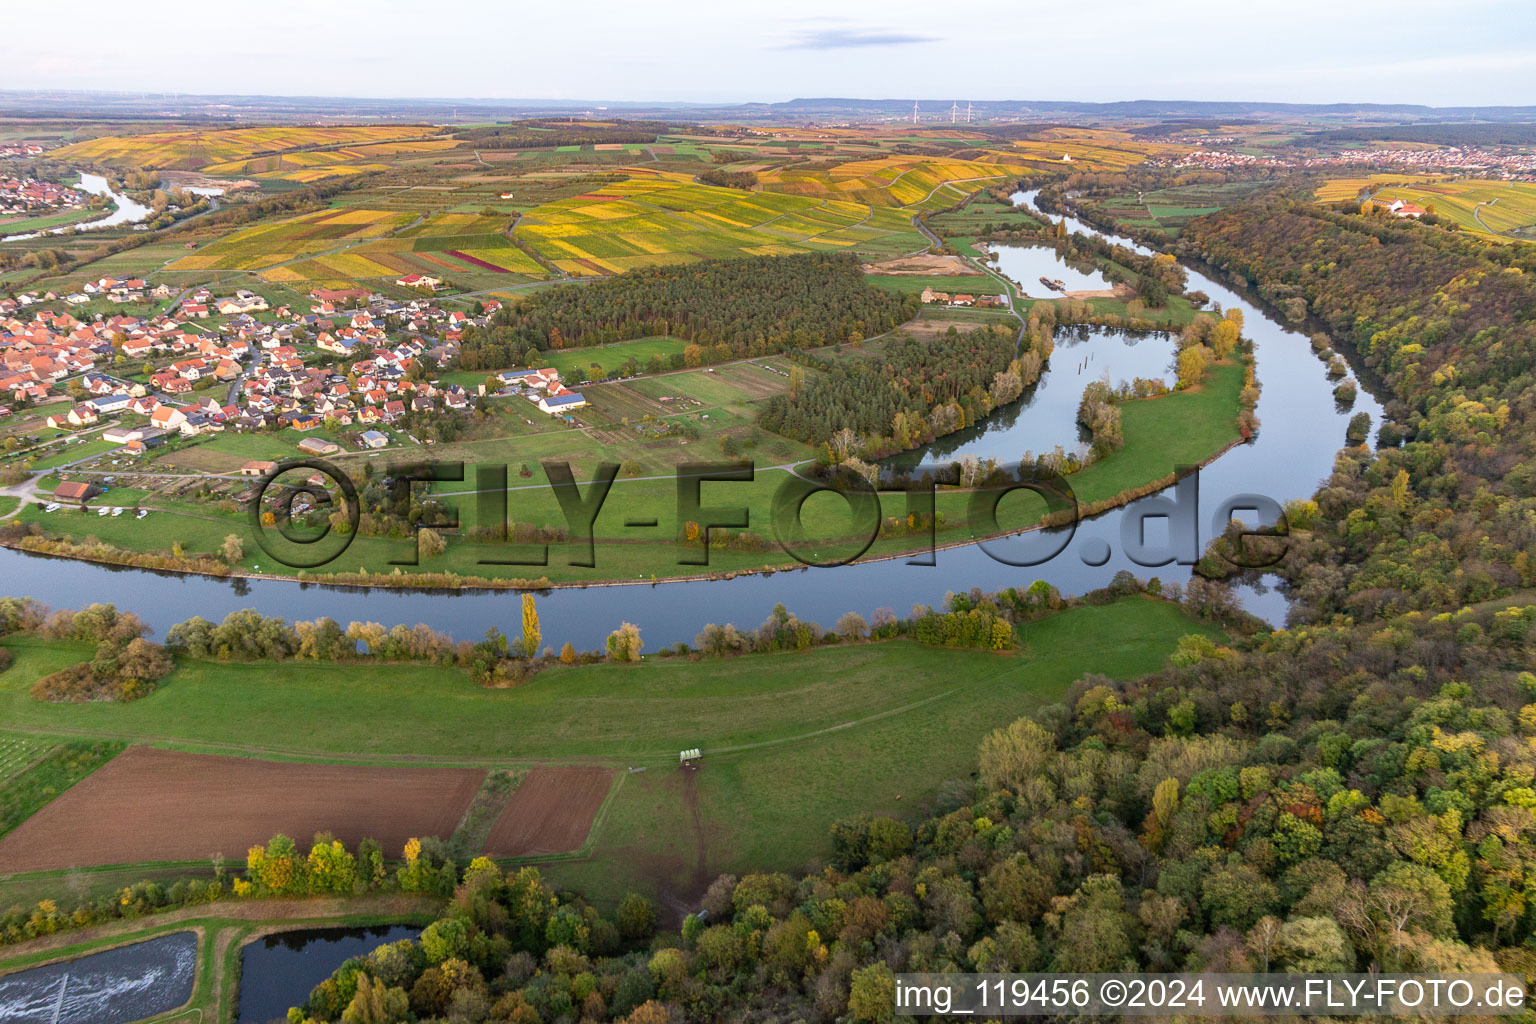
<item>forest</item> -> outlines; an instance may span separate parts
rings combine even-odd
[[[977,422],[997,406],[1018,397],[1027,384],[1021,364],[1016,359],[1015,331],[992,326],[962,333],[952,326],[946,332],[941,345],[899,334],[882,345],[878,353],[859,354],[851,358],[830,358],[801,353],[798,358],[825,372],[813,380],[791,384],[791,392],[771,398],[759,423],[765,428],[808,443],[825,445],[846,430],[858,437],[858,451],[834,453],[839,456],[876,457],[911,447]]]
[[[457,131],[453,136],[461,145],[490,150],[553,148],[561,146],[617,143],[650,144],[656,142],[659,133],[677,127],[661,122],[616,122],[611,125],[573,122],[563,119],[534,120]]]
[[[458,366],[466,370],[495,369],[534,363],[541,351],[604,344],[650,336],[670,336],[692,343],[688,366],[859,340],[886,332],[915,316],[920,303],[916,295],[902,296],[869,285],[856,259],[848,254],[804,254],[717,260],[642,269],[588,284],[553,287],[511,304],[499,311],[485,329],[466,330]]]

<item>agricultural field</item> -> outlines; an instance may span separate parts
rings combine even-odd
[[[195,129],[127,135],[108,135],[63,147],[50,154],[59,159],[101,164],[127,169],[163,169],[194,170],[246,160],[256,156],[323,146],[348,146],[413,139],[440,134],[437,128],[418,126],[277,126],[231,129]]]
[[[201,169],[204,174],[212,176],[279,180],[306,184],[332,177],[388,170],[395,158],[430,155],[457,148],[457,141],[450,139],[402,139],[402,140],[315,150],[291,151],[209,165]]]
[[[1176,238],[1190,220],[1244,200],[1270,185],[1265,182],[1233,182],[1182,186],[1117,197],[1101,201],[1102,211],[1118,225],[1133,229],[1154,228]]]
[[[1037,138],[1014,140],[1006,152],[1007,158],[1036,167],[1050,165],[1056,168],[1083,172],[1106,171],[1122,171],[1153,156],[1178,155],[1187,152],[1189,147],[1140,138],[1128,132],[1104,128],[1061,128],[1044,129]]]
[[[521,275],[524,280],[546,277],[546,271],[535,259],[517,247],[506,234],[513,218],[505,214],[437,212],[389,237],[358,246],[353,252],[393,269],[392,277],[413,271],[441,277],[447,274],[482,273]],[[301,275],[300,280],[310,280],[311,269],[305,264],[298,264],[284,271]]]
[[[1386,172],[1363,176],[1329,178],[1319,186],[1313,196],[1320,202],[1354,202],[1359,200],[1363,194],[1373,193],[1384,186],[1423,183],[1443,179],[1445,175],[1418,174],[1402,172]]]
[[[900,251],[921,246],[921,239],[910,224],[910,215],[894,209],[875,209],[856,201],[736,190],[696,184],[685,174],[632,170],[630,179],[539,207],[525,215],[514,230],[518,239],[566,273],[580,275],[620,273],[634,268],[733,255],[774,255],[817,250]]]
[[[684,891],[722,871],[795,869],[827,853],[826,826],[856,812],[906,816],[950,780],[973,770],[976,744],[993,726],[1054,699],[1087,670],[1121,678],[1156,670],[1182,634],[1220,635],[1166,602],[1134,597],[1108,605],[1076,608],[1023,626],[1020,650],[1002,653],[924,647],[907,640],[813,648],[809,651],[696,661],[646,657],[641,663],[557,666],[512,689],[476,688],[465,674],[425,665],[216,663],[185,660],[153,696],[131,704],[42,704],[26,692],[37,676],[90,654],[86,646],[9,636],[17,664],[0,678],[0,702],[15,730],[120,736],[139,743],[60,796],[0,844],[0,870],[148,860],[204,859],[218,849],[231,857],[280,828],[301,839],[324,827],[349,841],[370,833],[394,856],[407,835],[452,833],[479,788],[488,761],[529,767],[486,845],[513,858],[567,851],[588,843],[582,859],[552,859],[543,870],[607,903],[633,887],[650,893]],[[114,829],[85,828],[45,851],[42,840],[70,824],[111,818]],[[687,745],[704,748],[703,768],[680,773],[676,751]],[[446,767],[356,764],[384,757],[404,757]]]
[[[302,264],[304,270],[271,275],[267,279],[276,281],[331,280],[345,281],[360,277],[400,276],[389,264],[349,252],[335,252],[405,227],[415,219],[408,213],[357,208],[321,210],[293,218],[239,230],[175,261],[168,269],[174,271],[231,270],[262,271],[288,264]],[[328,255],[322,263],[321,254]]]
[[[1430,212],[1453,221],[1463,230],[1499,240],[1536,240],[1536,183],[1477,179],[1465,179],[1415,185],[1390,185],[1376,190],[1372,198],[1384,204],[1399,199],[1416,203]]]
[[[542,354],[544,364],[559,369],[562,380],[572,382],[589,379],[598,380],[615,375],[623,364],[633,358],[643,370],[651,357],[659,357],[666,366],[673,355],[681,356],[686,346],[685,342],[672,338],[642,338],[599,347],[547,351]]]
[[[788,167],[758,175],[763,190],[797,196],[824,197],[881,208],[948,207],[988,182],[995,184],[1022,173],[1022,163],[991,154],[995,158],[987,161],[905,156],[885,156],[847,162],[825,169]]]
[[[355,766],[271,762],[134,747],[128,749],[0,839],[0,872],[13,872],[126,863],[205,860],[218,853],[233,856],[279,832],[303,838],[328,829],[350,846],[369,836],[393,851],[413,836],[451,836],[485,777],[484,769],[405,766]],[[107,820],[117,823],[110,829],[99,825]]]
[[[483,849],[487,855],[502,859],[574,852],[585,843],[597,813],[613,786],[614,772],[602,767],[558,766],[533,768],[522,780],[493,825]]]
[[[50,748],[51,744],[46,741],[10,734],[0,736],[0,786],[19,774]]]

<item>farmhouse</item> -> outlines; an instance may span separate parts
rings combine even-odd
[[[1397,199],[1387,206],[1387,210],[1398,218],[1419,218],[1426,214],[1427,210],[1413,203],[1401,199]]]
[[[435,291],[441,284],[441,280],[436,278],[416,273],[400,277],[395,282],[398,286],[412,288],[423,288]]]
[[[277,463],[263,460],[253,460],[245,462],[240,471],[241,476],[249,476],[260,477],[269,475],[277,469]]]

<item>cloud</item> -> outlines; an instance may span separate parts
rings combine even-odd
[[[797,38],[781,47],[787,49],[825,50],[915,44],[939,41],[939,37],[928,35],[880,29],[861,29],[826,28],[805,30]]]

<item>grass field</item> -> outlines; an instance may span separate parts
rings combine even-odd
[[[514,690],[478,689],[460,672],[414,666],[184,663],[152,696],[128,705],[37,703],[26,692],[34,678],[89,656],[87,647],[16,636],[6,640],[17,664],[0,678],[0,706],[10,734],[24,737],[64,730],[84,738],[128,740],[186,750],[310,760],[482,764],[592,763],[649,770],[624,777],[583,858],[550,864],[550,873],[610,899],[634,884],[652,891],[690,887],[697,872],[798,867],[826,850],[826,825],[855,811],[914,815],[943,781],[969,772],[984,733],[1052,699],[1085,671],[1128,676],[1155,670],[1183,633],[1214,631],[1191,622],[1167,603],[1137,597],[1106,606],[1077,608],[1023,627],[1023,650],[1002,654],[927,648],[904,641],[817,648],[806,652],[691,662],[648,657],[642,664],[553,668]],[[706,766],[697,774],[675,771],[677,749],[702,746]],[[703,824],[693,827],[690,806],[696,799]]]
[[[1104,212],[1118,225],[1128,228],[1155,228],[1176,237],[1190,220],[1245,199],[1267,186],[1265,182],[1233,182],[1182,186],[1122,196],[1102,201]]]
[[[615,374],[621,365],[632,358],[643,367],[651,357],[660,357],[665,363],[671,355],[680,355],[686,347],[686,342],[668,337],[652,337],[620,342],[607,346],[549,351],[543,354],[546,364],[559,369],[563,381],[574,382],[586,379],[598,380]],[[594,372],[594,365],[602,368]]]

